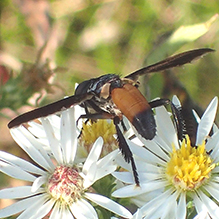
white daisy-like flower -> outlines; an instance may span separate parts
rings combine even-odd
[[[118,172],[112,173],[116,178],[124,183],[124,186],[115,191],[112,195],[120,198],[129,197],[139,208],[134,218],[155,219],[161,218],[166,219],[172,218],[179,219],[191,218],[193,212],[193,217],[198,218],[215,219],[219,219],[219,168],[218,164],[219,160],[219,131],[214,132],[210,138],[209,134],[214,124],[218,101],[216,96],[210,103],[202,117],[197,120],[199,122],[196,137],[196,147],[192,147],[188,136],[181,142],[177,139],[177,134],[169,114],[164,107],[160,107],[156,108],[156,114],[157,134],[152,141],[141,139],[145,147],[140,147],[132,142],[128,142],[132,151],[136,155],[135,159],[140,181],[140,186],[138,187],[135,185],[130,168],[120,159],[118,159],[120,165],[129,171],[127,172]]]
[[[2,151],[0,153],[0,171],[14,178],[30,182],[31,185],[12,188],[8,188],[0,190],[0,198],[5,199],[20,200],[13,204],[0,210],[0,218],[4,218],[15,214],[22,213],[17,217],[21,219],[25,218],[32,219],[42,218],[48,215],[50,219],[61,218],[72,219],[98,218],[97,212],[90,203],[94,203],[124,218],[131,218],[132,216],[128,210],[117,203],[104,196],[95,193],[92,184],[103,177],[113,172],[117,166],[112,162],[119,150],[114,151],[103,158],[99,159],[102,148],[103,142],[102,138],[98,138],[94,144],[87,158],[84,163],[76,163],[77,139],[76,128],[74,116],[74,108],[70,108],[61,113],[60,127],[53,127],[51,118],[41,118],[42,126],[36,126],[39,131],[43,128],[46,134],[50,147],[51,156],[45,148],[45,144],[40,142],[34,135],[34,128],[30,131],[23,126],[11,129],[11,133],[14,139],[18,144],[29,156],[36,164],[36,165],[15,156]],[[59,130],[59,136],[57,139],[57,130]]]

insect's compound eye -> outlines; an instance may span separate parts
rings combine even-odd
[[[77,87],[75,91],[75,95],[81,94],[85,94],[85,93],[89,92],[89,89],[92,82],[92,80],[86,80],[88,81],[84,81],[80,83]]]

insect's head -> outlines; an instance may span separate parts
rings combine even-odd
[[[122,81],[121,80],[118,75],[112,74],[107,74],[99,77],[84,81],[78,85],[78,86],[75,91],[76,96],[78,94],[91,93],[95,95],[96,96],[106,99],[110,96],[110,92],[113,86],[113,88],[116,86],[121,86]]]

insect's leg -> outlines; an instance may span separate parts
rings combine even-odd
[[[106,112],[102,111],[104,112],[98,113],[91,114],[89,113],[83,115],[79,115],[81,116],[77,119],[76,124],[77,126],[79,121],[81,119],[86,119],[85,124],[90,120],[88,119],[95,121],[93,120],[102,119],[113,119],[114,117],[110,114]],[[79,139],[82,133],[82,128],[78,137]]]
[[[179,140],[181,140],[183,139],[186,132],[185,123],[184,118],[183,120],[182,109],[181,107],[177,107],[173,102],[168,99],[159,99],[149,102],[149,104],[151,107],[152,108],[158,107],[164,105],[170,105],[173,115],[174,122],[176,126],[177,131]]]
[[[114,120],[114,125],[115,125],[118,138],[119,147],[121,151],[122,155],[123,155],[126,162],[129,163],[131,162],[132,169],[134,177],[135,182],[138,187],[140,183],[139,180],[137,170],[134,160],[133,155],[123,135],[118,125],[120,121],[119,117],[114,117],[113,122]]]
[[[114,117],[110,114],[106,112],[101,112],[103,113],[97,113],[91,114],[87,113],[89,114],[80,115],[80,116],[77,120],[77,124],[78,126],[78,122],[79,120],[85,118],[83,119],[88,119],[89,121],[89,119],[93,120],[102,119],[113,119]]]

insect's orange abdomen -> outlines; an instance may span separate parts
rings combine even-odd
[[[145,98],[136,87],[130,84],[125,84],[124,86],[120,88],[116,88],[112,89],[111,93],[111,97],[116,106],[120,109],[120,110],[128,119],[131,122],[138,132],[140,134],[145,138],[147,139],[151,139],[155,136],[156,128],[155,122],[152,110],[150,106]]]

